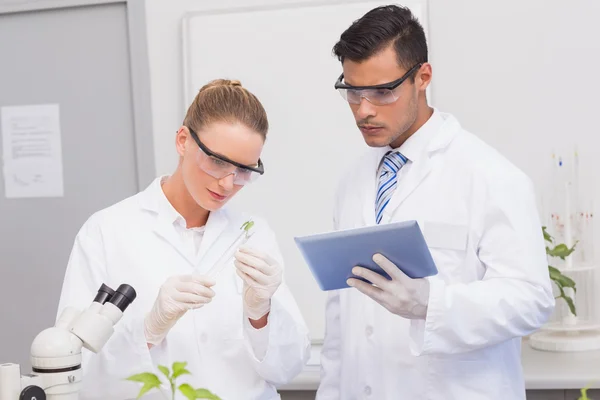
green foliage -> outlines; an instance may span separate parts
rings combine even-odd
[[[192,375],[186,368],[187,363],[183,362],[174,362],[171,370],[165,366],[159,365],[158,368],[168,381],[171,391],[171,399],[174,400],[177,389],[189,400],[205,399],[212,400],[220,400],[220,398],[206,389],[195,389],[188,384],[182,384],[177,387],[176,379],[184,375]],[[145,372],[129,376],[127,380],[144,384],[143,385],[137,397],[139,399],[148,392],[153,389],[160,389],[162,383],[159,377],[153,373]]]
[[[254,221],[250,220],[248,221],[247,221],[242,225],[240,229],[242,229],[246,231],[247,234],[254,225]]]
[[[581,390],[581,397],[577,400],[592,400],[587,396],[587,392],[588,388],[587,387],[582,389]]]
[[[564,299],[573,315],[577,315],[575,305],[572,298],[565,294],[565,288],[571,288],[576,293],[576,284],[572,279],[565,275],[558,269],[549,265],[549,272],[551,280],[556,284],[559,290],[560,294],[557,299],[561,298]],[[564,244],[560,244],[554,245],[554,239],[546,230],[546,226],[542,227],[544,238],[544,240],[549,243],[546,246],[546,254],[551,257],[557,257],[563,260],[574,252],[577,242],[570,249]]]

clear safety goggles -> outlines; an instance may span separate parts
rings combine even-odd
[[[264,167],[260,158],[256,166],[248,166],[239,163],[219,154],[213,152],[204,145],[199,139],[198,134],[188,127],[192,137],[199,147],[196,157],[196,161],[199,168],[211,176],[217,179],[222,179],[230,175],[234,174],[234,185],[245,185],[253,182],[264,173]]]
[[[341,74],[334,86],[345,100],[352,104],[360,104],[363,97],[364,99],[375,105],[385,105],[395,102],[399,97],[395,90],[399,86],[423,65],[423,63],[419,63],[413,67],[400,78],[392,82],[377,85],[367,86],[354,86],[343,83],[344,73]]]

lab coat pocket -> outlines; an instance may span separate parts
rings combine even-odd
[[[430,381],[434,393],[444,393],[444,399],[486,399],[490,400],[503,399],[507,389],[503,374],[499,372],[496,363],[491,359],[473,357],[468,354],[461,354],[452,356],[432,357],[429,364],[431,369]],[[490,393],[497,393],[499,397],[490,397]]]
[[[465,259],[468,239],[468,228],[466,224],[462,224],[433,221],[424,221],[423,232],[426,241],[441,277],[451,281],[456,280],[461,274],[454,273],[463,265]]]

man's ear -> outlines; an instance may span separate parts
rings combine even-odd
[[[424,63],[417,74],[417,80],[416,82],[420,91],[425,91],[431,82],[432,76],[432,69],[430,63]]]

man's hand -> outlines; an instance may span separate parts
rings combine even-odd
[[[383,306],[391,312],[402,317],[410,319],[425,319],[427,314],[427,309],[429,294],[429,282],[425,279],[412,279],[405,275],[399,268],[386,258],[380,254],[373,255],[373,261],[379,265],[391,278],[390,280],[383,276],[365,268],[359,267],[353,268],[353,274],[370,282],[372,284],[353,278],[348,279],[348,284],[371,298]]]

